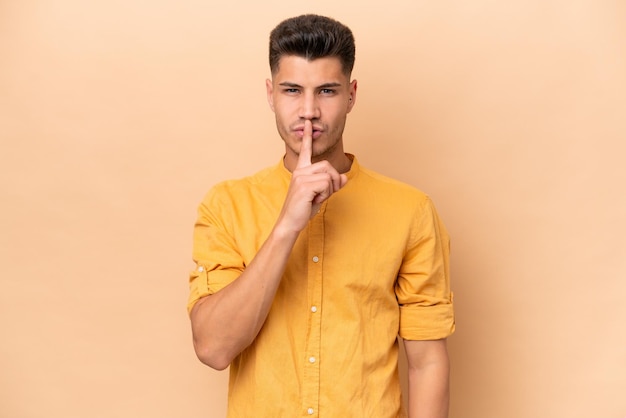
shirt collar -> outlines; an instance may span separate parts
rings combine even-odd
[[[356,157],[352,154],[346,152],[346,155],[352,162],[350,169],[345,175],[350,179],[356,176],[360,170],[360,166]],[[276,167],[276,169],[285,180],[290,181],[293,174],[285,167],[284,162],[284,157],[283,156]]]

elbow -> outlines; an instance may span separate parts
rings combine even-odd
[[[225,345],[218,342],[225,339],[207,330],[207,324],[209,321],[205,319],[206,313],[202,316],[201,309],[204,305],[204,312],[206,308],[205,302],[209,301],[209,297],[203,297],[194,305],[190,313],[193,345],[196,356],[202,363],[216,370],[220,371],[226,369],[230,364],[235,356],[230,354]]]
[[[191,318],[193,345],[197,358],[204,364],[216,370],[220,371],[228,368],[231,363],[252,341],[245,340],[242,336],[237,334],[233,335],[230,331],[229,327],[210,325],[216,321],[209,319],[211,309],[211,305],[204,304],[211,298],[206,297],[199,300],[193,308],[191,312]],[[204,305],[204,311],[200,310]]]
[[[229,355],[225,352],[221,350],[213,350],[205,345],[199,344],[194,341],[194,348],[196,355],[201,362],[206,365],[216,370],[220,371],[225,369],[229,366],[233,359],[233,357]]]
[[[220,371],[225,370],[230,364],[231,363],[218,358],[214,358],[204,357],[198,356],[198,357],[202,363],[206,365],[215,370]]]

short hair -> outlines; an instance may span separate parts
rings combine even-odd
[[[355,58],[355,43],[353,35],[350,29],[341,23],[331,18],[312,14],[307,14],[284,20],[275,27],[270,34],[269,51],[269,62],[272,75],[278,71],[280,59],[284,56],[296,56],[304,58],[310,61],[320,58],[329,57],[337,57],[341,62],[343,72],[349,76],[353,69]]]

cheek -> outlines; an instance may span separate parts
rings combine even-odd
[[[289,119],[290,117],[293,113],[292,105],[290,103],[286,102],[283,100],[275,100],[274,103],[274,112],[275,114],[280,116],[281,119],[286,120],[284,119]]]
[[[345,122],[347,113],[347,109],[344,106],[340,108],[338,107],[334,109],[333,110],[331,119],[328,120],[329,123],[332,124],[334,129],[341,128],[341,127]]]
[[[282,112],[278,110],[276,111],[275,112],[276,120],[282,125],[288,125],[290,120],[288,115],[283,111]]]

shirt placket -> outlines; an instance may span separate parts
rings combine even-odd
[[[318,212],[309,222],[308,231],[307,276],[308,323],[304,367],[303,398],[302,410],[304,416],[319,416],[320,378],[320,367],[323,360],[320,356],[321,348],[321,320],[323,308],[322,303],[323,277],[324,233],[324,214],[326,207],[325,201]]]

